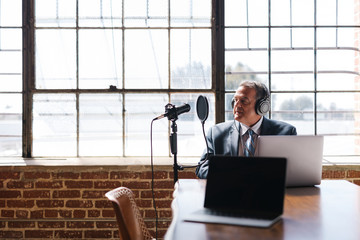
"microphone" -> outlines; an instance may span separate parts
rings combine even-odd
[[[163,114],[155,118],[154,119],[154,120],[158,120],[163,118],[166,117],[169,119],[167,120],[176,120],[178,116],[184,113],[189,112],[191,108],[189,104],[184,104],[180,106],[176,107],[175,105],[168,103],[165,107],[165,114]]]

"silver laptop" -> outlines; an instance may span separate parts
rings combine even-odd
[[[323,136],[310,136],[306,135],[290,136],[259,136],[258,141],[256,155],[264,157],[283,157],[287,158],[286,186],[290,187],[307,186],[311,186],[320,184],[322,175],[323,145]]]
[[[269,227],[282,218],[285,189],[286,158],[235,157],[227,156],[212,156],[209,160],[209,169],[205,192],[204,207],[191,213],[184,218],[185,221],[226,224],[259,227]]]

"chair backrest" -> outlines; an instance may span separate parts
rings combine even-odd
[[[134,195],[131,190],[125,187],[120,187],[106,193],[105,196],[111,201],[112,201],[116,217],[120,235],[123,240],[142,240],[153,239],[146,226],[134,199]]]

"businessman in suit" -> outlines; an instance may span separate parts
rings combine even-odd
[[[206,156],[215,155],[244,156],[252,156],[254,153],[254,149],[251,153],[248,146],[252,145],[256,149],[257,137],[260,135],[296,135],[297,133],[295,127],[287,123],[266,118],[264,116],[270,109],[270,93],[265,85],[256,81],[243,81],[239,86],[234,96],[232,103],[234,117],[234,121],[229,121],[217,124],[210,129],[207,135],[208,150],[205,151],[200,160],[199,165],[196,170],[196,175],[200,178],[207,178],[208,168],[209,163]]]

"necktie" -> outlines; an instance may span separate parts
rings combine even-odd
[[[248,133],[249,137],[247,141],[246,142],[244,151],[244,155],[247,157],[252,156],[254,156],[255,150],[254,134],[253,130],[249,129],[248,128]]]

